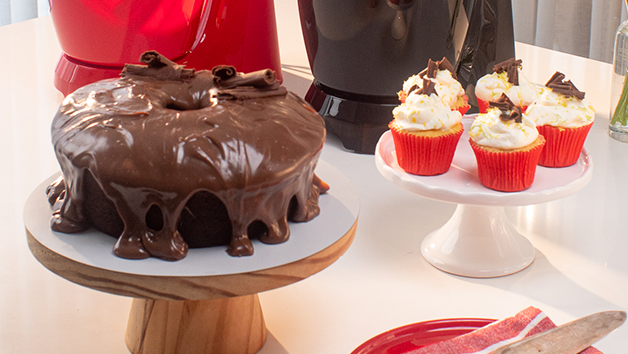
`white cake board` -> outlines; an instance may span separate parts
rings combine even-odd
[[[359,199],[357,191],[351,182],[339,171],[324,161],[319,161],[315,173],[332,188],[326,193],[319,197],[320,215],[306,223],[289,223],[291,235],[286,243],[270,245],[252,239],[254,247],[254,255],[249,257],[231,257],[226,252],[226,246],[195,249],[190,249],[187,256],[182,260],[171,262],[155,258],[136,260],[125,259],[114,256],[112,250],[117,239],[93,229],[81,233],[67,234],[51,231],[49,223],[52,211],[45,193],[46,188],[59,174],[52,176],[33,191],[26,203],[24,210],[24,220],[26,227],[42,245],[59,255],[90,266],[117,272],[151,276],[207,276],[246,273],[274,267],[300,260],[325,249],[347,233],[356,220],[359,212]]]
[[[577,192],[589,183],[592,177],[592,159],[584,148],[578,161],[574,166],[559,168],[549,168],[537,166],[535,179],[531,187],[521,192],[500,192],[483,187],[479,180],[475,156],[470,146],[468,131],[475,115],[468,115],[463,117],[464,132],[458,144],[450,170],[444,174],[436,176],[418,176],[407,173],[398,165],[393,141],[390,131],[385,132],[380,139],[376,148],[375,157],[377,168],[384,177],[393,183],[411,192],[431,199],[458,204],[456,211],[449,221],[442,227],[429,234],[422,242],[421,251],[425,259],[434,266],[446,272],[462,276],[483,278],[503,276],[517,272],[529,266],[534,260],[534,248],[530,242],[514,228],[505,215],[503,206],[522,206],[542,203],[562,198]]]
[[[46,186],[57,177],[50,178],[35,189],[27,201],[24,210],[24,219],[29,247],[34,256],[47,268],[58,275],[78,284],[109,293],[134,297],[125,338],[129,350],[134,354],[254,354],[264,345],[267,333],[257,293],[298,282],[326,268],[338,259],[350,247],[355,235],[359,209],[359,201],[357,191],[348,179],[329,164],[321,160],[316,170],[317,175],[331,186],[330,191],[319,198],[320,215],[308,223],[290,223],[291,235],[287,242],[275,245],[267,245],[254,240],[255,254],[249,257],[231,257],[226,254],[224,246],[191,250],[184,260],[169,262],[158,259],[130,260],[118,258],[113,253],[114,238],[92,230],[84,233],[66,234],[50,231],[49,224],[52,212],[45,193]]]

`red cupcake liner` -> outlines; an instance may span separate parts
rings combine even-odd
[[[565,167],[573,165],[577,162],[582,150],[584,143],[593,123],[577,128],[571,128],[561,129],[548,125],[536,126],[539,133],[544,136],[546,143],[545,147],[542,152],[538,164],[547,167]]]
[[[463,115],[469,110],[471,106],[468,104],[466,105],[457,107],[456,110],[458,111]]]
[[[401,90],[402,91],[397,92],[398,98],[401,103],[405,103],[405,101],[407,97],[407,93],[405,91]]]
[[[534,180],[537,164],[545,142],[527,151],[511,151],[495,152],[489,151],[478,145],[470,139],[469,141],[476,157],[478,169],[478,174],[481,184],[488,188],[505,192],[515,192],[524,190],[530,187]]]
[[[487,113],[488,108],[489,106],[489,102],[487,101],[485,101],[479,98],[477,98],[478,107],[479,109],[479,113]]]
[[[469,110],[471,106],[468,103],[468,97],[465,93],[465,95],[463,95],[464,103],[464,105],[460,105],[454,109],[460,112],[462,116],[463,115]]]
[[[449,170],[458,142],[463,131],[461,128],[459,132],[435,137],[430,137],[411,134],[402,131],[393,125],[390,126],[395,148],[398,164],[406,172],[417,175],[429,176],[443,174]]]

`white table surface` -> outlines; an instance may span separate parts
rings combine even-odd
[[[525,73],[531,81],[544,83],[554,71],[560,70],[582,90],[597,109],[596,121],[585,145],[594,160],[593,178],[589,184],[576,194],[559,200],[537,205],[505,208],[509,219],[536,246],[536,259],[530,267],[517,274],[495,279],[470,279],[447,274],[432,267],[421,256],[419,245],[427,234],[445,223],[453,213],[455,205],[422,198],[390,183],[378,173],[372,155],[359,155],[343,151],[338,140],[330,135],[321,157],[345,174],[357,188],[361,199],[360,219],[354,243],[336,263],[323,271],[299,283],[259,294],[270,337],[260,353],[286,354],[307,353],[348,353],[370,337],[399,326],[432,319],[459,317],[504,318],[530,305],[541,308],[558,324],[598,311],[628,308],[628,222],[624,222],[628,203],[628,145],[614,141],[607,136],[611,65],[517,43],[517,57],[523,59]],[[0,119],[5,138],[0,143],[1,184],[3,193],[0,204],[0,353],[128,353],[123,337],[132,299],[103,293],[73,284],[53,274],[38,263],[28,250],[22,219],[23,205],[32,190],[58,169],[50,141],[50,122],[63,96],[53,88],[53,73],[60,51],[50,17],[0,27]],[[275,0],[285,86],[303,96],[311,81],[295,0]],[[596,345],[607,354],[625,353],[628,346],[628,323]]]

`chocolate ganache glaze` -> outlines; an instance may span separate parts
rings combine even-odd
[[[53,230],[66,233],[82,232],[92,226],[118,238],[113,251],[119,257],[136,259],[152,256],[168,260],[178,260],[186,256],[188,248],[227,244],[229,254],[235,256],[253,255],[252,233],[264,243],[282,243],[290,236],[288,221],[307,222],[319,214],[318,197],[329,187],[313,174],[326,136],[323,119],[303,100],[279,85],[272,70],[246,74],[237,73],[233,67],[217,67],[212,72],[187,69],[169,61],[155,52],[146,52],[140,60],[148,65],[127,65],[119,79],[105,80],[81,88],[66,97],[52,123],[52,140],[63,176],[48,188],[49,201],[54,204],[51,225]],[[220,236],[186,235],[188,229],[211,233],[218,229],[227,230],[226,242],[212,239]],[[198,219],[209,213],[215,225]]]

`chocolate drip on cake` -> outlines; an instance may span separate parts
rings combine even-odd
[[[518,59],[511,58],[494,65],[493,70],[494,72],[499,73],[506,72],[507,74],[508,82],[514,85],[519,85],[518,70],[522,64],[522,60]]]
[[[501,111],[500,118],[503,121],[508,121],[513,120],[517,123],[522,123],[522,118],[521,107],[515,105],[508,97],[508,96],[502,93],[498,100],[489,102],[489,108],[497,108]]]
[[[259,73],[252,76],[234,74],[238,84],[221,76],[218,81],[228,85],[217,90],[260,90],[274,93],[269,96],[244,98],[230,93],[213,97],[215,76],[207,71],[192,72],[164,61],[162,56],[142,55],[147,66],[127,66],[123,77],[114,81],[102,81],[79,89],[65,100],[53,121],[52,139],[65,181],[51,186],[47,192],[55,204],[51,226],[57,232],[80,232],[92,226],[118,237],[113,253],[124,258],[158,257],[167,260],[179,260],[187,254],[188,247],[203,247],[227,242],[229,255],[241,256],[254,254],[250,238],[256,237],[267,244],[287,241],[290,233],[288,220],[305,223],[319,214],[318,197],[329,187],[313,174],[325,139],[324,121],[301,98],[280,88],[276,81],[266,82],[267,71],[262,75],[263,87],[258,89]],[[203,213],[216,208],[224,210],[211,217]],[[214,217],[224,220],[226,214],[226,222],[207,222]]]
[[[559,72],[555,72],[545,85],[546,87],[551,88],[554,92],[562,94],[566,97],[575,97],[580,100],[583,100],[585,96],[585,92],[578,90],[574,84],[570,80],[564,81],[565,75]]]

